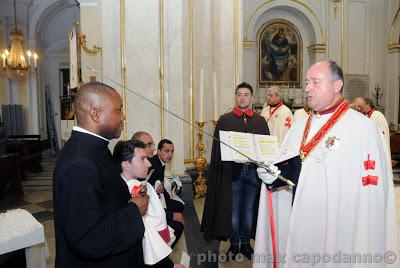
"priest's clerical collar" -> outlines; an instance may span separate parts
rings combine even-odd
[[[268,105],[273,108],[279,106],[283,105],[283,103],[281,99],[280,101],[272,105]]]
[[[371,107],[366,113],[365,115],[369,117],[371,117],[372,113],[376,110],[375,109]]]
[[[244,114],[245,114],[249,117],[252,117],[254,114],[254,110],[253,112],[252,108],[248,108],[246,111],[243,111],[237,107],[235,107],[232,111],[236,116],[240,117]]]
[[[318,117],[322,115],[333,113],[338,107],[341,104],[346,100],[344,98],[340,98],[340,99],[336,101],[333,105],[327,108],[317,112],[318,111],[313,111],[314,114]]]
[[[76,131],[92,135],[102,139],[108,142],[109,142],[109,140],[99,135],[89,131],[85,129],[78,126],[73,126],[73,130]]]

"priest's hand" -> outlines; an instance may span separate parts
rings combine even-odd
[[[163,193],[164,191],[164,187],[162,183],[158,185],[155,190],[157,194],[158,193]]]
[[[271,184],[276,180],[278,176],[281,172],[278,168],[279,167],[275,166],[272,162],[265,162],[264,165],[269,169],[268,172],[265,168],[261,167],[257,168],[257,172],[258,176],[263,182],[267,184]]]
[[[143,192],[140,192],[140,194],[136,196],[131,198],[128,202],[135,203],[139,209],[141,215],[143,216],[147,213],[149,202],[149,197],[147,194],[147,192],[143,194]]]
[[[183,214],[178,212],[173,212],[173,221],[177,221],[182,223],[183,224],[185,223],[184,220]]]

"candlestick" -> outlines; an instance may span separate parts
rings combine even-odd
[[[193,194],[195,199],[205,196],[207,191],[207,187],[206,180],[204,174],[207,164],[207,162],[203,155],[204,148],[204,144],[202,140],[203,134],[203,127],[205,126],[206,122],[202,121],[195,122],[198,126],[199,133],[197,134],[198,136],[198,142],[196,148],[198,152],[199,156],[195,159],[194,163],[197,170],[197,176],[195,182],[193,183],[194,189]]]
[[[217,81],[216,72],[213,72],[213,118],[214,120],[218,120],[219,115],[218,112],[218,107],[217,90]]]
[[[204,121],[204,70],[205,69],[201,68],[200,73],[200,82],[199,99],[200,97],[199,106],[199,121],[202,122]]]
[[[7,66],[6,65],[6,56],[3,52],[2,56],[3,62],[3,67]]]

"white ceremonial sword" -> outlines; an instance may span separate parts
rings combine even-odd
[[[201,129],[193,124],[182,117],[172,112],[149,99],[144,96],[125,86],[124,86],[110,77],[90,66],[88,66],[88,70],[89,69],[113,83],[119,86],[119,87],[127,89],[130,92],[142,99],[150,103],[184,122],[205,134],[210,137],[214,140],[226,146],[248,159],[252,163],[267,170],[271,175],[276,176],[276,174],[267,166],[263,162],[255,160],[228,144],[222,141],[210,134]],[[284,182],[288,185],[292,187],[296,185],[290,180],[279,174],[276,178]]]

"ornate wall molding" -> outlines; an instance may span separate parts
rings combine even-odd
[[[394,31],[397,24],[400,18],[400,6],[399,6],[392,21],[392,22],[389,35],[387,48],[388,48],[389,53],[395,53],[400,52],[400,37],[398,37],[397,42],[395,40]]]
[[[314,30],[319,33],[320,43],[325,43],[325,37],[323,29],[322,23],[316,12],[313,8],[303,1],[297,0],[289,0],[294,3],[299,7],[291,6],[286,6],[301,12],[307,17],[311,18],[316,21],[316,25],[310,20],[311,24],[314,26]],[[251,40],[249,35],[254,31],[250,28],[254,27],[255,19],[261,14],[272,7],[273,2],[279,2],[276,0],[267,0],[256,7],[248,18],[245,28],[244,35],[244,40]],[[304,10],[299,9],[300,6],[306,9],[308,14],[302,11]],[[276,4],[279,6],[281,5]]]

